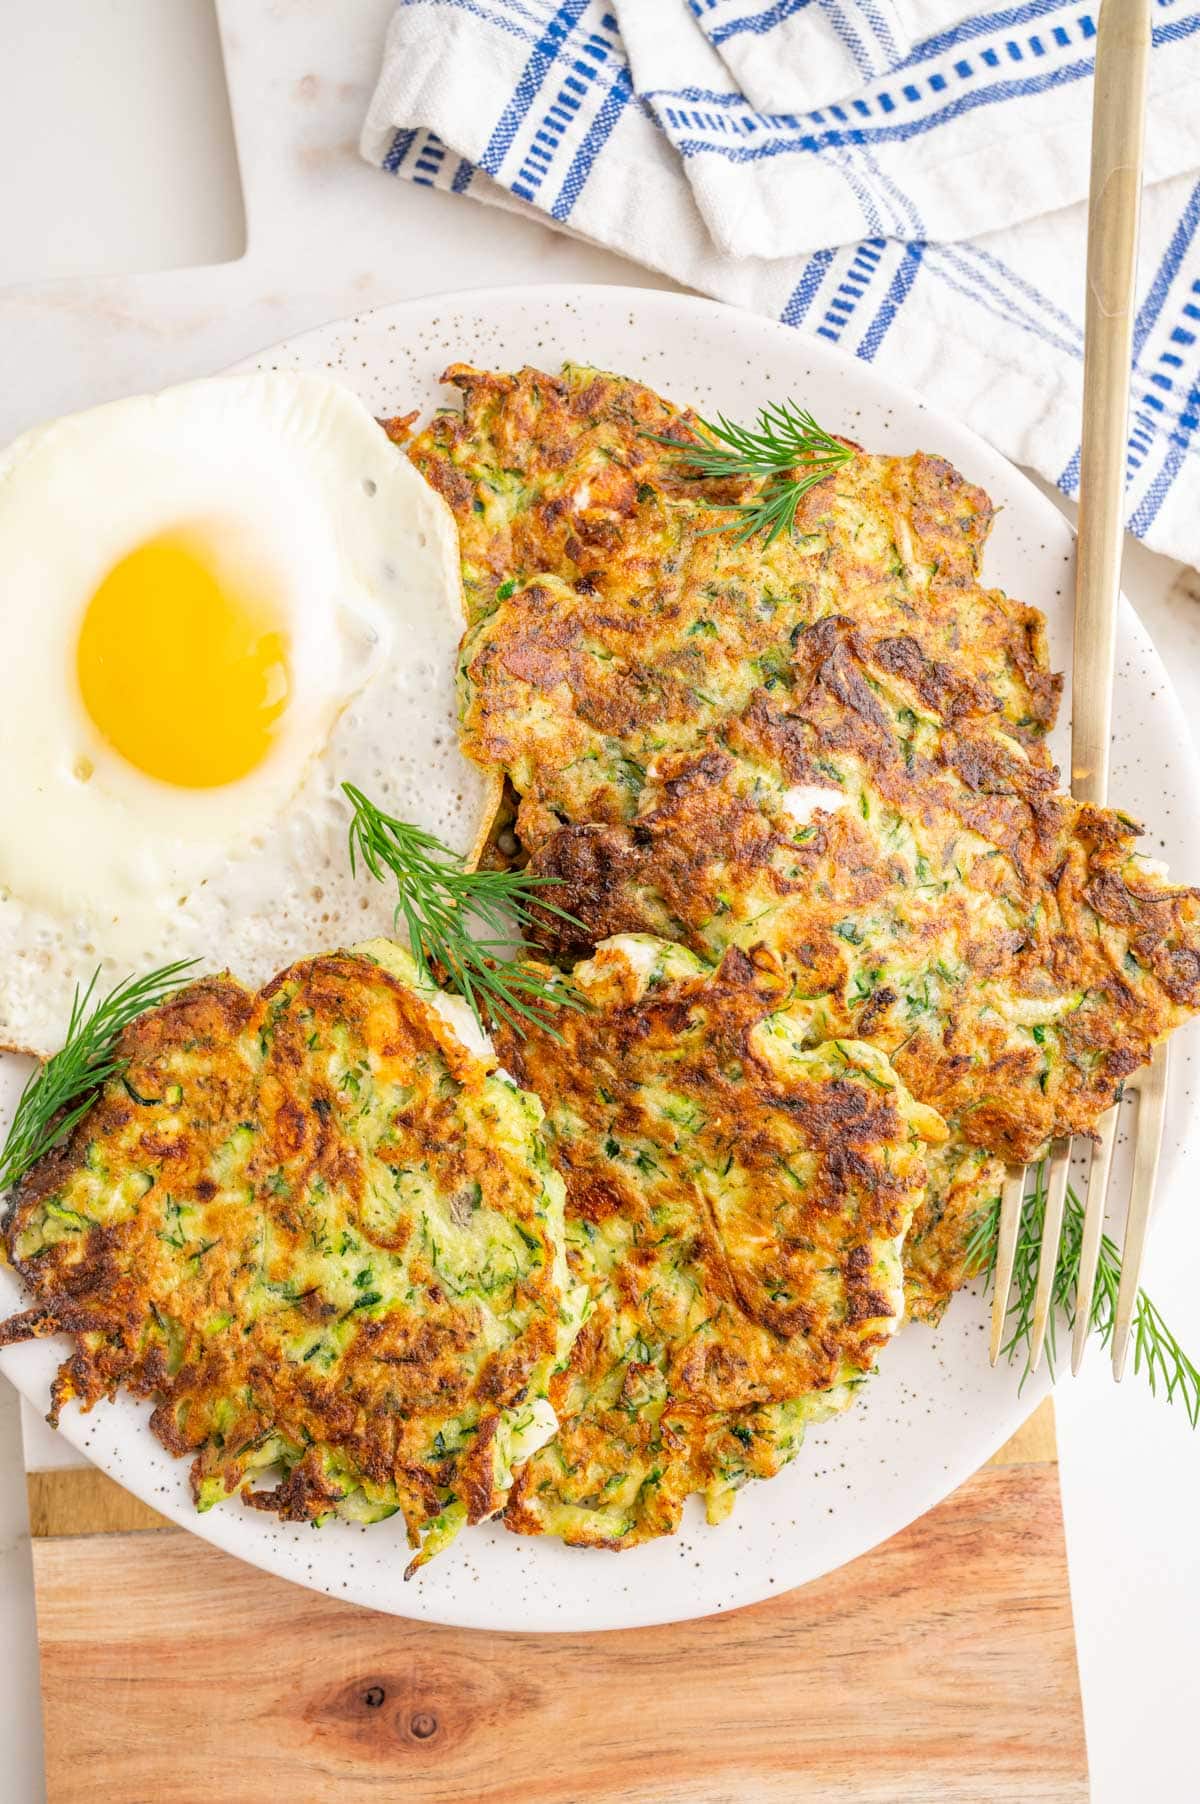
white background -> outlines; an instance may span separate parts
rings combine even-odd
[[[662,284],[619,259],[453,197],[396,183],[358,163],[354,149],[392,0],[225,0],[219,40],[207,0],[9,0],[0,84],[0,341],[5,345],[0,441],[38,419],[124,393],[204,373],[314,323],[370,305],[460,287],[561,280]],[[1102,1359],[1094,1356],[1080,1381],[1060,1384],[1057,1405],[1067,1533],[1094,1796],[1098,1804],[1198,1795],[1193,1735],[1200,1698],[1196,1622],[1200,1615],[1200,1441],[1178,1411],[1151,1400],[1133,1375],[1115,1392]],[[4,1798],[22,1804],[42,1796],[35,1640],[17,1398],[0,1379],[0,1662],[7,1704]],[[1200,719],[1200,582],[1134,546],[1126,560],[1126,589],[1154,636],[1194,723]],[[1200,1232],[1195,1198],[1179,1197],[1154,1233],[1145,1284],[1193,1353],[1200,1351]],[[234,133],[222,78],[223,39]]]

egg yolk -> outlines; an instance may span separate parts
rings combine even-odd
[[[86,709],[104,738],[137,769],[163,782],[194,788],[221,786],[245,776],[264,759],[291,692],[288,646],[277,607],[249,584],[244,592],[184,537],[167,535],[141,545],[113,567],[91,598],[76,647],[78,679]]]

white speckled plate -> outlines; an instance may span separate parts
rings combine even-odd
[[[959,1296],[937,1332],[910,1326],[888,1350],[877,1376],[851,1414],[812,1431],[797,1461],[778,1479],[743,1491],[731,1522],[712,1530],[691,1512],[678,1539],[614,1556],[514,1536],[496,1527],[471,1530],[409,1585],[401,1580],[406,1550],[394,1521],[370,1527],[290,1527],[232,1501],[200,1517],[191,1506],[185,1466],[168,1458],[147,1430],[148,1409],[126,1400],[63,1421],[66,1436],[125,1486],[183,1525],[247,1561],[319,1590],[404,1616],[492,1629],[586,1630],[660,1623],[724,1610],[797,1586],[868,1550],[925,1511],[977,1469],[1045,1393],[1044,1375],[1019,1394],[1016,1373],[986,1364],[985,1306],[970,1293]],[[305,334],[255,360],[260,367],[327,369],[353,387],[376,412],[393,414],[445,401],[437,376],[452,359],[500,367],[582,360],[640,377],[681,401],[747,419],[765,397],[795,396],[830,427],[880,451],[930,450],[947,455],[1001,507],[985,562],[988,579],[1046,610],[1056,664],[1069,664],[1073,537],[1061,514],[1019,472],[962,426],[820,342],[728,307],[663,293],[595,287],[483,291],[402,304]],[[1167,858],[1180,876],[1200,877],[1200,771],[1163,665],[1127,606],[1120,622],[1113,796],[1148,823],[1146,851]],[[1160,1199],[1196,1183],[1193,1039],[1189,1030],[1176,1043]],[[61,1347],[45,1343],[5,1352],[0,1368],[43,1410]],[[18,1306],[19,1286],[0,1271],[0,1310]]]

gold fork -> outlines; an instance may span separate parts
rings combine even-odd
[[[1123,534],[1123,496],[1134,313],[1133,297],[1140,205],[1147,68],[1151,33],[1151,0],[1102,0],[1097,31],[1089,201],[1081,469],[1074,623],[1070,786],[1076,799],[1103,806],[1107,798],[1115,643]],[[1162,1139],[1167,1077],[1166,1044],[1125,1087],[1137,1096],[1136,1144],[1112,1347],[1113,1376],[1119,1380],[1124,1370]],[[1072,1348],[1072,1372],[1078,1372],[1091,1322],[1093,1294],[1118,1117],[1116,1105],[1103,1116],[1090,1158]],[[1051,1310],[1071,1156],[1071,1141],[1058,1139],[1051,1144],[1028,1369],[1040,1365]],[[1028,1169],[1010,1168],[1002,1194],[989,1353],[994,1366],[1001,1352]]]

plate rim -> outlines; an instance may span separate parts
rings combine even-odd
[[[847,375],[847,413],[864,389],[875,403],[895,403],[928,419],[932,437],[944,430],[978,457],[967,479],[988,488],[999,471],[1006,488],[1019,490],[1030,520],[1075,540],[1074,525],[1023,471],[966,423],[945,413],[916,390],[809,334],[802,334],[774,319],[690,293],[622,283],[494,283],[435,293],[335,317],[262,347],[216,374],[237,374],[260,367],[278,350],[291,352],[363,323],[424,321],[457,307],[481,318],[489,307],[627,305],[631,311],[668,319],[684,314],[728,330],[734,343],[745,332],[805,357],[810,366]],[[987,1429],[968,1437],[970,1465],[950,1449],[945,1463],[927,1467],[927,1483],[911,1485],[904,1507],[886,1533],[782,1589],[751,1586],[714,1608],[705,1603],[669,1614],[621,1607],[616,1590],[611,1614],[590,1614],[587,1621],[539,1619],[532,1633],[586,1633],[665,1624],[721,1614],[810,1583],[882,1544],[959,1488],[1010,1438],[1054,1387],[1044,1371],[987,1419]],[[422,1620],[491,1633],[529,1632],[515,1625],[497,1627],[469,1609],[453,1608],[430,1591],[430,1607],[414,1614],[369,1595],[370,1577],[363,1576],[340,1592],[287,1570],[271,1554],[273,1544],[243,1537],[242,1518],[232,1509],[198,1515],[185,1492],[148,1496],[148,1484],[138,1494],[177,1525],[273,1576],[410,1620]],[[1168,671],[1140,620],[1122,594],[1122,623],[1138,646],[1149,650],[1163,675],[1163,699],[1180,725],[1186,721]],[[74,1410],[65,1418],[59,1433],[128,1490],[130,1476],[84,1446],[91,1417]],[[21,1381],[22,1347],[0,1350],[0,1368],[36,1410],[45,1399],[37,1380]],[[1184,763],[1200,787],[1200,756],[1186,735]],[[962,463],[962,450],[955,450],[952,462]]]

